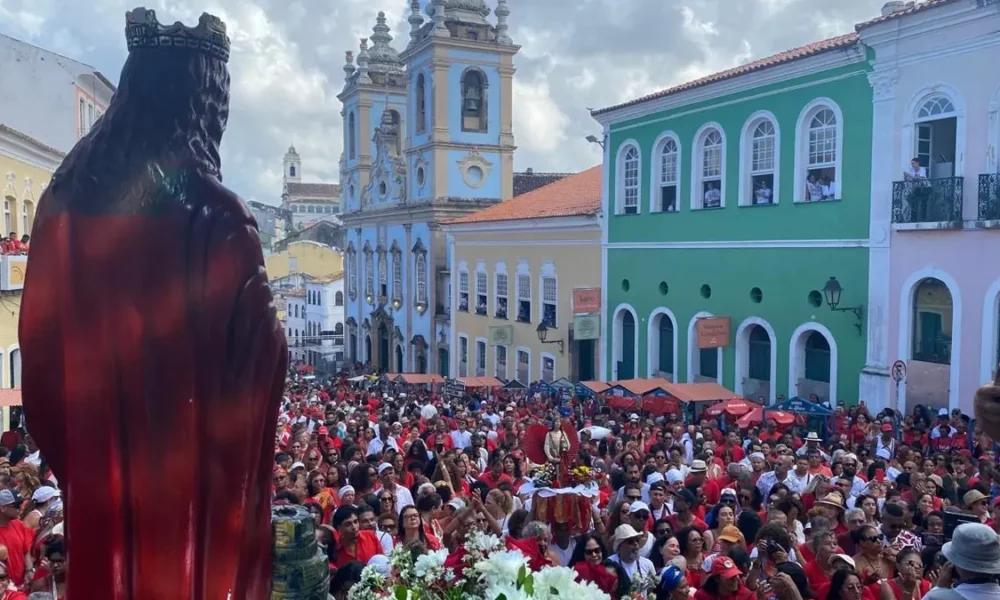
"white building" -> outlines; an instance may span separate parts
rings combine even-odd
[[[0,35],[0,123],[28,135],[45,145],[64,153],[68,152],[82,136],[89,132],[94,123],[105,111],[115,90],[115,85],[93,67],[77,61],[4,35]]]
[[[338,219],[340,188],[338,184],[318,183],[302,183],[302,161],[294,146],[290,146],[283,159],[283,186],[281,207],[290,214],[292,230],[299,230],[313,225],[320,221],[327,221],[342,225]]]
[[[907,362],[906,376],[900,388],[900,408],[909,412],[915,404],[960,408],[970,415],[975,391],[982,382],[990,380],[997,365],[1000,318],[1000,266],[989,258],[1000,254],[1000,72],[996,65],[1000,52],[1000,0],[935,0],[918,3],[887,2],[879,18],[857,26],[861,40],[875,54],[870,78],[874,90],[867,357],[860,396],[877,410],[894,402],[889,367],[897,359]],[[915,157],[921,166],[913,173],[908,172]]]
[[[344,285],[344,273],[340,272],[329,276],[311,278],[306,285],[306,325],[308,349],[307,362],[314,365],[322,364],[329,370],[336,370],[344,359],[344,310],[345,306]]]
[[[289,351],[289,360],[291,364],[306,364],[306,342],[307,332],[306,328],[307,318],[306,291],[303,286],[298,288],[278,290],[274,293],[283,300],[285,305],[285,310],[283,322]]]

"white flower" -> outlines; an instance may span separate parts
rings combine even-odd
[[[525,591],[512,584],[488,586],[483,595],[484,600],[496,600],[502,596],[507,600],[532,600],[532,596],[528,595]]]
[[[484,554],[503,549],[504,545],[502,541],[494,535],[490,534],[486,534],[480,531],[475,531],[468,539],[465,544],[465,548],[470,552],[480,554]]]
[[[559,566],[561,567],[546,567],[539,571],[535,572],[533,577],[534,591],[534,598],[541,600],[546,600],[552,598],[562,598],[566,597],[566,591],[574,587],[577,574],[575,570]]]
[[[449,554],[446,549],[442,549],[419,556],[415,562],[414,573],[416,577],[422,580],[426,583],[430,583],[441,579],[444,574],[444,564]]]
[[[562,592],[563,597],[570,597],[576,600],[610,600],[610,597],[600,589],[597,585],[592,582],[577,582],[572,589],[567,592]]]
[[[516,584],[519,573],[522,568],[529,570],[528,561],[519,551],[503,551],[491,553],[489,557],[476,563],[473,568],[480,574],[480,580],[489,587],[497,585]]]

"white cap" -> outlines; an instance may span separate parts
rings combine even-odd
[[[393,468],[393,464],[386,462],[382,462],[379,466],[377,471],[380,476],[386,469],[390,469]]]
[[[667,472],[666,477],[667,483],[674,484],[683,482],[683,476],[679,470],[672,469]]]
[[[304,463],[300,462],[296,462],[292,464],[290,469],[288,471],[292,471],[298,468],[302,468],[305,469],[305,467]]]
[[[876,452],[876,456],[887,460],[891,459],[890,451],[885,447],[881,447]]]
[[[465,507],[464,501],[460,498],[457,497],[452,499],[452,500],[448,502],[447,506],[451,506],[453,508],[457,511],[463,510]]]
[[[648,475],[646,479],[646,484],[651,485],[657,482],[661,482],[665,481],[663,475],[656,471],[654,471]]]
[[[638,421],[639,419],[639,418],[638,414],[634,413],[633,412],[630,416],[630,420],[633,421]]]
[[[939,417],[943,416],[947,416],[949,415],[948,410],[947,408],[943,408],[939,409],[938,414]]]
[[[630,514],[633,514],[645,510],[643,511],[651,512],[647,504],[641,501],[635,501],[630,506]]]

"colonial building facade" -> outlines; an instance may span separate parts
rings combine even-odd
[[[861,40],[875,53],[871,81],[874,88],[870,287],[865,397],[878,406],[892,406],[895,398],[889,370],[894,359],[907,362],[906,376],[900,387],[900,407],[910,411],[915,404],[959,408],[970,415],[975,391],[997,369],[1000,320],[1000,265],[990,259],[1000,253],[1000,167],[1000,75],[994,65],[1000,49],[1000,3],[982,0],[939,0],[915,4],[887,2],[882,16],[857,27]]]
[[[302,161],[293,144],[283,157],[283,180],[281,208],[285,210],[291,221],[289,230],[295,231],[310,227],[321,221],[331,222],[337,225],[341,225],[337,215],[339,211],[340,188],[338,184],[318,183],[306,183],[302,181]]]
[[[351,51],[347,54],[345,87],[339,97],[343,104],[344,152],[341,162],[341,218],[348,230],[345,251],[347,300],[346,343],[348,358],[384,371],[447,373],[452,335],[449,259],[445,239],[439,224],[510,198],[513,194],[513,161],[512,104],[513,58],[519,49],[507,35],[507,1],[499,1],[494,22],[484,0],[433,0],[422,16],[417,0],[411,4],[409,41],[403,53],[396,52],[384,14],[379,14],[370,39],[362,39],[356,65]]]
[[[782,396],[816,395],[829,400],[856,400],[866,346],[862,306],[867,298],[872,95],[867,52],[853,33],[795,49],[620,105],[593,112],[605,135],[602,315],[606,334],[602,339],[602,373],[609,381],[660,375],[677,382],[715,381],[745,397],[773,401]]]
[[[575,381],[597,379],[599,322],[594,318],[595,327],[575,329],[576,313],[594,310],[574,305],[574,296],[584,290],[590,298],[599,297],[600,273],[595,267],[600,260],[601,167],[596,167],[445,224],[452,265],[451,276],[453,323],[449,374],[456,377],[493,376],[503,380],[517,380],[527,385],[539,380],[550,381],[564,377]]]

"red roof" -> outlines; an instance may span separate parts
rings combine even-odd
[[[582,172],[567,176],[557,181],[476,212],[444,223],[447,224],[465,224],[542,218],[593,215],[597,214],[601,207],[602,179],[602,167],[599,165]]]
[[[855,26],[856,31],[860,31],[865,28],[898,18],[955,2],[959,0],[926,0],[922,2],[908,3],[909,6],[885,16],[880,16]]]
[[[858,36],[855,32],[813,43],[786,51],[730,69],[723,71],[617,105],[592,111],[593,116],[664,97],[747,74],[800,59],[853,45],[858,41]],[[952,0],[934,0],[939,2]]]

